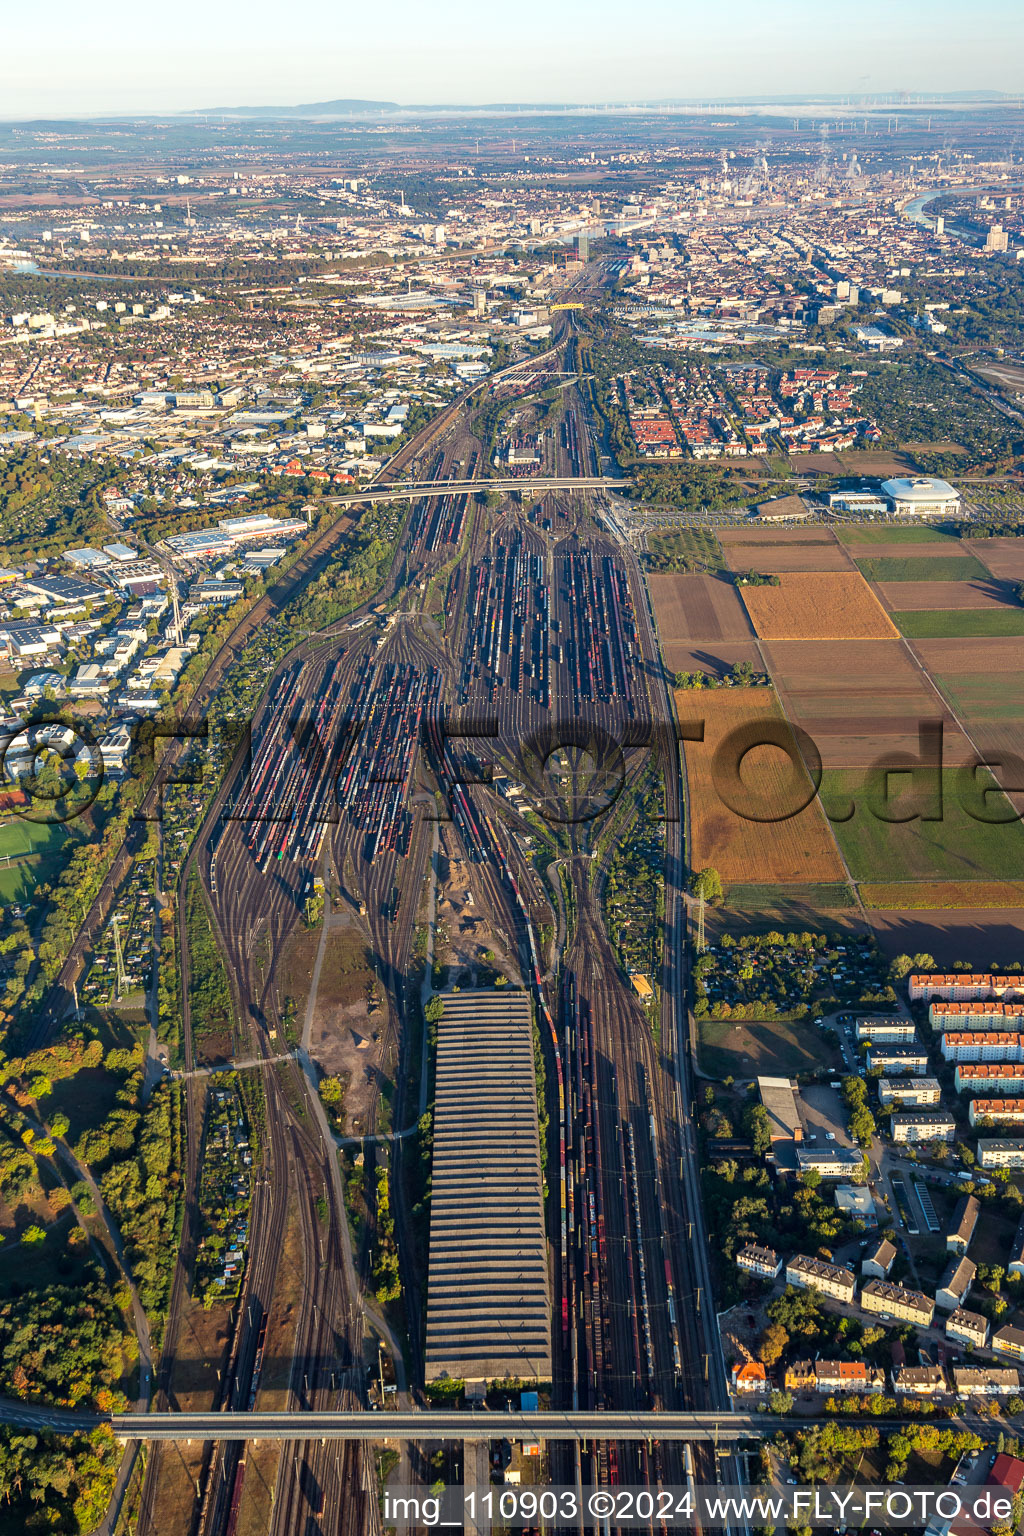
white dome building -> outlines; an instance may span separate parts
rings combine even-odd
[[[894,514],[924,517],[958,515],[961,510],[961,499],[959,494],[946,480],[923,476],[912,478],[894,478],[883,481],[880,488],[887,499]]]

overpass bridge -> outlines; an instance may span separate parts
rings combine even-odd
[[[377,485],[368,486],[365,490],[339,496],[325,497],[324,501],[337,505],[367,501],[382,502],[419,499],[425,497],[468,492],[515,491],[537,494],[551,490],[624,489],[631,484],[630,480],[596,476],[598,477],[528,477],[501,479],[450,480],[418,482],[404,482],[399,486]]]

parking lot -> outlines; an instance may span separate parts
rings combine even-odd
[[[853,1145],[846,1128],[846,1114],[839,1092],[824,1084],[813,1084],[802,1087],[800,1095],[801,1115],[807,1143],[820,1148],[824,1144],[834,1144],[848,1147]]]

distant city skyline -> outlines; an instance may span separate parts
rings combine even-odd
[[[39,18],[27,7],[6,17],[4,58],[0,65],[0,117],[174,112],[358,98],[411,104],[576,103],[793,94],[860,95],[887,92],[931,93],[962,89],[1019,92],[1024,46],[1024,9],[1010,0],[984,0],[979,6],[912,0],[896,10],[881,0],[867,0],[854,11],[837,9],[831,27],[813,0],[785,0],[769,12],[753,0],[731,0],[725,8],[658,0],[628,14],[606,3],[554,7],[526,0],[514,10],[489,13],[462,0],[444,0],[429,9],[400,0],[387,9],[338,7],[319,0],[286,14],[268,0],[226,8],[182,0],[173,13],[153,12],[124,0],[102,0],[90,9],[68,0],[52,0],[46,11],[45,41],[40,45]]]

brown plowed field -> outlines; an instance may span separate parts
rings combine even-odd
[[[678,573],[651,573],[647,578],[661,639],[666,645],[673,641],[703,642],[716,641],[750,641],[753,637],[753,630],[735,587],[720,578],[702,574]]]
[[[859,571],[819,573],[790,573],[781,575],[779,586],[746,586],[739,589],[759,637],[766,640],[809,639],[828,641],[883,639],[896,636],[898,632]]]
[[[987,540],[969,540],[969,548],[996,577],[1017,581],[1024,580],[1024,538],[1012,537],[999,537]]]
[[[984,637],[953,639],[932,639],[915,641],[915,648],[928,670],[937,673],[1023,674],[1024,670],[1024,636],[1000,639]],[[1008,676],[1007,687],[1011,686]]]
[[[976,580],[956,582],[900,582],[878,583],[877,589],[887,607],[894,611],[1003,608],[1009,606],[1016,607],[1009,585],[994,579],[988,580]]]
[[[1019,958],[1024,950],[1024,908],[941,909],[902,911],[868,910],[868,919],[879,945],[888,956],[922,951],[945,957],[951,964],[957,957],[986,968],[997,961],[1003,964]]]
[[[681,719],[704,718],[705,741],[684,743],[693,865],[698,868],[709,865],[717,869],[726,883],[843,883],[847,875],[817,798],[789,820],[751,821],[726,804],[713,779],[712,762],[718,744],[736,727],[783,718],[773,690],[756,688],[677,693],[676,703]],[[769,745],[755,747],[743,760],[741,772],[743,805],[755,814],[778,815],[809,791],[810,783],[802,769],[796,769],[781,748]]]
[[[778,544],[768,541],[722,544],[730,567],[734,571],[754,570],[767,574],[849,571],[855,570],[852,560],[838,543],[830,537],[826,539],[814,539],[810,537]]]
[[[703,672],[711,676],[724,676],[738,663],[748,661],[758,673],[765,670],[759,649],[755,643],[740,644],[712,641],[702,645],[684,641],[663,643],[662,651],[666,666],[670,672]]]
[[[872,884],[861,882],[857,888],[863,903],[868,908],[914,910],[999,908],[1006,909],[1018,906],[1024,911],[1024,882],[1002,881],[954,881],[932,883],[920,882]]]
[[[771,547],[814,542],[825,544],[835,543],[831,531],[826,527],[816,524],[794,527],[772,526],[755,526],[745,524],[740,526],[723,527],[718,530],[719,541],[725,549],[736,544],[746,544]]]
[[[944,761],[954,767],[974,756],[949,710],[931,688],[901,643],[887,640],[856,643],[795,641],[780,641],[764,647],[765,656],[787,715],[812,736],[826,768],[857,768],[870,766],[882,755],[897,751],[917,752],[919,721],[944,720]]]

